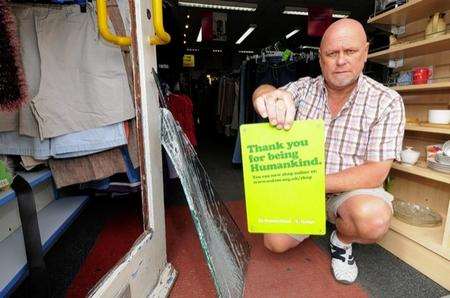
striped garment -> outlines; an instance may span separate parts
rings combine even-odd
[[[360,75],[357,86],[337,116],[333,119],[328,108],[326,90],[322,75],[315,78],[305,77],[281,87],[293,95],[297,109],[296,120],[315,119],[323,119],[325,123],[326,142],[325,146],[326,162],[326,173],[331,174],[363,164],[367,161],[382,161],[394,159],[399,159],[403,141],[405,122],[405,112],[402,98],[399,94],[364,75]]]

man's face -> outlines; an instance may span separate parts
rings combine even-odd
[[[368,50],[368,43],[363,39],[356,35],[352,34],[352,30],[339,30],[331,34],[323,41],[320,51],[320,64],[324,78],[327,84],[334,88],[342,88],[350,85],[355,82],[362,71],[367,58]]]

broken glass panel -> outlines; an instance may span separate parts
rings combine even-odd
[[[219,199],[212,182],[200,161],[194,149],[169,110],[161,108],[162,124],[162,137],[161,142],[174,165],[183,187],[194,223],[200,240],[203,251],[219,297],[242,297],[244,288],[244,277],[251,249],[228,211],[224,203]]]

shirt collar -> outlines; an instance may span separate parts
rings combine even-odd
[[[358,78],[356,87],[355,88],[352,92],[349,98],[349,101],[347,102],[353,102],[356,97],[357,93],[363,89],[364,83],[364,75],[361,73]],[[327,95],[327,92],[323,75],[320,75],[319,77],[319,81],[318,81],[320,88],[325,95]]]
[[[349,99],[342,108],[340,112],[340,113],[348,109],[355,101],[358,96],[358,94],[363,88],[365,80],[364,79],[364,75],[361,73],[358,78],[357,84],[355,88],[352,92],[349,97]],[[318,82],[321,90],[322,90],[324,97],[323,97],[325,100],[325,104],[328,105],[327,96],[327,92],[324,79],[322,75],[319,76],[319,80]]]

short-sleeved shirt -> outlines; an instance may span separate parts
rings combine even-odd
[[[376,162],[399,159],[403,140],[405,124],[405,111],[403,101],[400,95],[393,90],[388,88],[364,75],[360,75],[357,85],[347,101],[337,116],[333,118],[328,106],[327,95],[323,77],[319,76],[315,78],[305,77],[281,87],[293,95],[297,109],[296,114],[296,120],[317,119],[323,119],[325,123],[325,136],[326,173],[331,174],[372,161]]]

